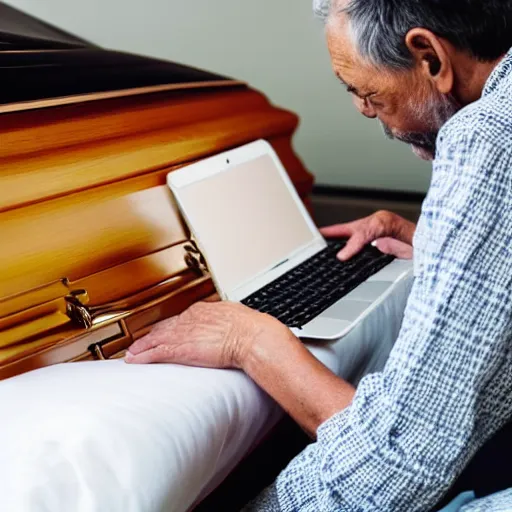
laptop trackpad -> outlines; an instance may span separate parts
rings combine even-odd
[[[330,307],[321,314],[322,317],[326,317],[349,321],[353,321],[363,313],[367,309],[371,306],[372,302],[357,300],[351,300],[344,298],[339,301]]]
[[[371,281],[373,282],[366,281],[360,285],[343,298],[348,300],[363,301],[368,301],[373,302],[376,300],[388,290],[393,283],[392,281]]]

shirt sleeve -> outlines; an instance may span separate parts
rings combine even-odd
[[[361,381],[351,406],[324,423],[319,429],[317,442],[308,450],[307,459],[294,460],[278,480],[279,498],[283,510],[318,511],[425,511],[435,505],[475,452],[510,416],[512,409],[511,319],[512,315],[512,201],[510,177],[512,170],[510,151],[489,139],[481,128],[440,136],[431,189],[423,206],[421,221],[415,241],[415,256],[418,260],[416,277],[406,309],[401,331],[384,371],[368,376]]]

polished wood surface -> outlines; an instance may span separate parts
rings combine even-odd
[[[177,63],[115,50],[107,50],[34,18],[0,2],[0,67],[2,71],[2,93],[0,97],[0,112],[23,108],[40,108],[46,106],[74,102],[80,97],[81,101],[146,93],[150,91],[227,85],[237,81],[214,73]]]
[[[291,138],[299,122],[295,115],[270,104],[266,97],[239,81],[174,63],[105,50],[0,4],[4,15],[0,22],[0,66],[2,70],[2,94],[0,100],[0,379],[58,362],[116,357],[156,322],[179,313],[198,300],[215,300],[215,290],[201,257],[184,224],[165,179],[168,173],[190,163],[261,138],[268,140],[279,155],[301,197],[306,203],[314,181],[292,149]],[[216,197],[203,207],[216,208]]]
[[[186,265],[189,236],[165,181],[168,172],[194,161],[260,138],[266,138],[277,151],[301,196],[307,200],[313,180],[291,148],[291,137],[297,125],[296,116],[270,104],[263,95],[243,85],[229,87],[161,92],[30,111],[3,113],[0,119],[0,379],[55,362],[110,357],[119,353],[153,324],[214,293],[214,288],[208,276]],[[87,300],[83,305],[93,316],[91,327],[80,325],[69,316],[67,297],[76,290],[86,292]],[[213,196],[206,208],[216,208]]]

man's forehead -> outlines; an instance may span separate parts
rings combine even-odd
[[[327,44],[334,66],[342,68],[350,68],[357,64],[358,59],[357,51],[350,34],[348,23],[344,19],[343,15],[333,19],[327,24],[326,29]]]
[[[349,87],[352,85],[354,75],[360,75],[363,69],[367,67],[364,62],[358,54],[347,29],[346,24],[333,22],[326,27],[326,31],[327,41],[333,69],[340,81]]]

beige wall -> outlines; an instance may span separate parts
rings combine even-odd
[[[299,113],[303,122],[295,140],[295,147],[310,170],[316,174],[318,183],[343,186],[424,191],[430,180],[430,166],[417,160],[407,147],[386,140],[377,122],[368,120],[356,113],[347,94],[332,74],[320,23],[313,19],[310,0],[26,0],[3,0],[16,7],[103,46],[174,60],[246,80],[265,93],[276,103]]]

